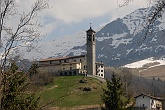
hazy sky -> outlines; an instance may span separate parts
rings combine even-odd
[[[47,35],[46,40],[51,40],[57,37],[59,37],[65,35],[74,33],[81,30],[86,30],[89,28],[89,24],[92,23],[92,28],[97,29],[103,26],[113,20],[117,18],[121,18],[126,15],[132,12],[136,9],[138,8],[142,8],[148,6],[147,0],[135,0],[125,7],[119,8],[119,5],[122,5],[124,2],[124,0],[49,0],[49,2],[50,8],[42,12],[40,16],[42,25],[43,25],[42,29],[44,34],[46,33]],[[36,0],[16,0],[17,4],[23,9],[20,10],[29,10],[31,6],[34,2]]]

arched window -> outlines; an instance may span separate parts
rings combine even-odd
[[[88,40],[91,41],[91,35],[88,35]]]
[[[95,41],[95,36],[93,34],[93,41]]]

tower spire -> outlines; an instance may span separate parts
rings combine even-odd
[[[90,29],[92,29],[92,23],[90,23]]]

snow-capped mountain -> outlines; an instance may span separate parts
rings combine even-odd
[[[97,61],[102,61],[106,64],[110,66],[119,66],[123,65],[151,57],[161,57],[165,55],[165,21],[163,21],[163,18],[165,18],[165,15],[162,16],[162,18],[156,21],[153,27],[153,32],[144,42],[143,40],[146,31],[144,27],[145,24],[147,19],[146,16],[148,16],[150,9],[143,8],[135,11],[121,19],[122,18],[119,18],[111,22],[104,27],[99,31],[96,34],[97,39],[96,44],[96,55]],[[76,55],[84,53],[86,48],[85,42],[84,40],[84,45],[80,46],[81,45],[75,45],[72,49],[62,54],[65,55]],[[84,36],[85,38],[85,33]]]
[[[109,23],[102,28],[96,33],[96,57],[97,61],[103,61],[105,65],[114,66],[120,66],[137,61],[152,57],[161,57],[165,56],[165,21],[162,20],[165,19],[165,14],[163,15],[161,19],[160,19],[155,22],[152,35],[148,37],[145,41],[141,40],[144,38],[146,30],[145,30],[144,26],[146,22],[146,17],[150,11],[150,9],[145,8],[141,8],[124,17],[125,18],[119,18]],[[43,54],[41,58],[51,57],[73,56],[77,55],[86,54],[86,31],[84,30],[73,34],[62,37],[58,37],[50,42],[44,42],[40,44],[43,45],[39,48],[45,52],[38,52]],[[36,55],[31,52],[29,53],[32,54],[41,59],[40,55]]]

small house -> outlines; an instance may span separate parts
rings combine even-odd
[[[152,95],[141,94],[135,97],[136,100],[135,109],[136,110],[163,110],[163,98],[151,96]]]

